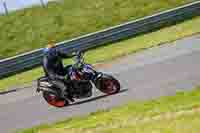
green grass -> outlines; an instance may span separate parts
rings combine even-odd
[[[38,48],[44,47],[48,42],[51,38],[57,42],[72,38],[89,33],[103,29],[132,20],[156,13],[164,10],[172,8],[191,2],[196,0],[147,0],[93,0],[63,0],[63,2],[50,2],[46,8],[38,7],[37,6],[32,8],[10,13],[8,16],[0,16],[0,42],[1,46],[0,53],[0,59],[18,54]]]
[[[87,52],[85,57],[87,62],[91,63],[95,63],[104,61],[108,61],[114,59],[118,57],[127,55],[131,53],[155,46],[168,42],[173,41],[180,38],[200,32],[199,25],[200,21],[200,17],[197,17],[179,24],[161,29],[161,30],[146,34],[138,36],[134,38],[116,43],[104,46],[91,50]],[[18,86],[21,84],[29,83],[41,76],[43,73],[41,68],[38,68],[25,72],[0,80],[0,90],[5,90],[13,86]],[[67,63],[72,62],[68,60],[64,63]]]
[[[174,96],[168,96],[149,101],[138,101],[132,102],[126,105],[109,110],[100,111],[92,114],[91,115],[78,118],[74,118],[52,124],[47,125],[43,125],[22,131],[18,133],[130,133],[134,132],[139,133],[154,133],[152,132],[159,133],[181,133],[179,132],[188,133],[198,133],[200,129],[199,125],[200,119],[200,87],[190,92],[179,92]]]

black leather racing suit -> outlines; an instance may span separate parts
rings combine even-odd
[[[55,48],[46,49],[45,52],[43,59],[43,67],[45,74],[52,82],[56,87],[57,88],[59,88],[61,92],[60,95],[60,96],[64,98],[64,96],[66,93],[65,89],[66,90],[67,89],[65,83],[65,77],[67,73],[67,69],[66,71],[62,62],[62,58],[67,58],[72,57],[72,55],[66,54],[60,51],[59,51],[54,47]]]

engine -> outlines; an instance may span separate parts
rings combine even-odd
[[[86,98],[92,96],[92,85],[90,81],[84,80],[73,80],[72,83],[72,95],[77,98]]]
[[[78,69],[71,67],[69,70],[70,79],[72,82],[72,95],[76,97],[77,98],[84,98],[92,96],[92,86],[93,88],[91,81],[93,76],[93,72],[92,68],[88,65],[83,65],[83,67],[79,69]]]

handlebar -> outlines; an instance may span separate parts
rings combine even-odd
[[[83,53],[82,51],[79,51],[75,52],[74,56],[75,54],[74,58],[75,64],[72,66],[81,65],[79,64],[84,64]]]
[[[83,56],[83,52],[81,51],[77,51],[76,54],[76,56],[81,57]]]

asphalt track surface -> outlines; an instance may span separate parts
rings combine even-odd
[[[166,95],[173,95],[179,91],[187,91],[199,85],[200,85],[200,35],[197,35],[185,38],[177,41],[172,45],[168,45],[168,44],[146,50],[139,53],[122,58],[103,65],[98,69],[112,74],[119,79],[122,85],[122,91],[118,94],[110,96],[106,96],[102,93],[98,91],[94,91],[94,97],[80,101],[67,107],[61,108],[50,107],[43,99],[40,94],[36,94],[34,84],[30,87],[6,94],[0,96],[0,133],[12,132],[20,128],[27,128],[44,123],[50,123],[75,116],[86,115],[101,109],[107,109],[127,103],[129,101],[151,99]]]

